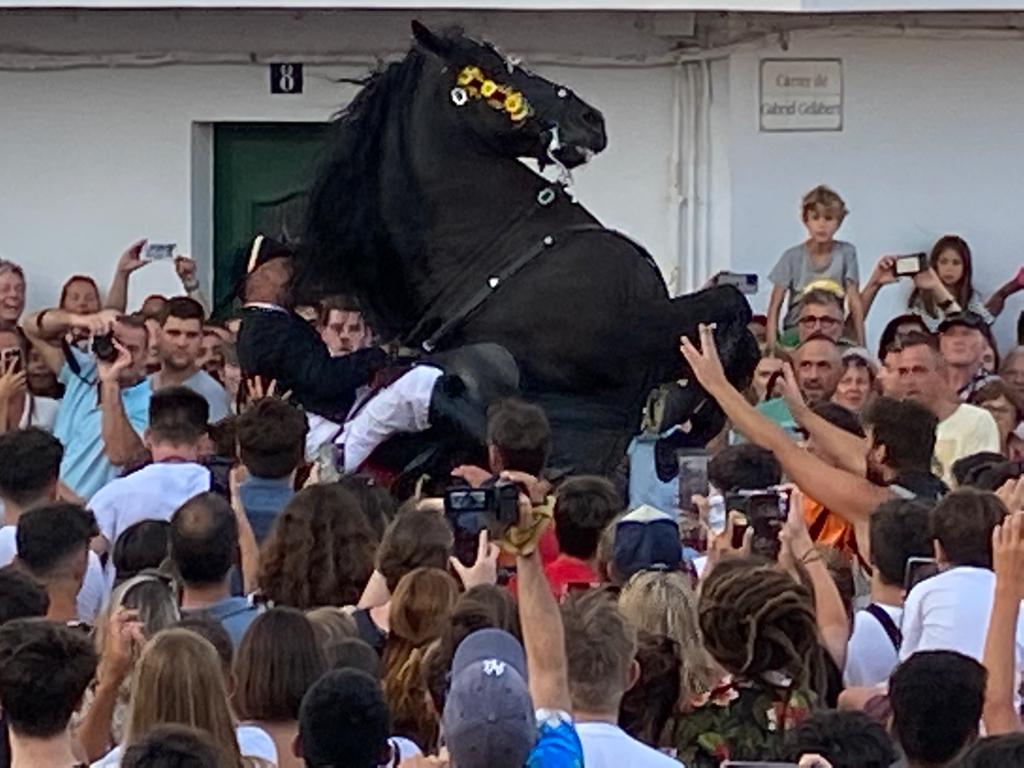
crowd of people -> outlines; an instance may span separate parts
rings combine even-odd
[[[144,768],[449,766],[453,768],[717,766],[731,760],[839,768],[1024,766],[1020,687],[1024,655],[1024,346],[1000,349],[989,326],[1024,283],[1024,270],[984,301],[972,284],[971,251],[959,236],[941,237],[928,257],[884,256],[861,285],[855,248],[834,238],[847,210],[837,193],[820,186],[802,200],[807,240],[787,251],[772,271],[769,311],[750,324],[764,351],[749,387],[726,378],[710,326],[680,341],[680,365],[729,418],[726,428],[704,450],[690,451],[667,483],[653,469],[652,434],[638,434],[615,478],[585,476],[547,465],[553,435],[543,410],[519,399],[502,400],[489,409],[483,458],[401,499],[363,457],[400,426],[422,430],[424,418],[402,398],[429,396],[441,373],[384,379],[386,413],[364,401],[388,360],[353,300],[341,297],[298,308],[288,297],[290,252],[265,240],[254,245],[237,313],[214,322],[190,258],[175,259],[183,295],[152,296],[128,313],[129,276],[146,265],[142,240],[125,250],[105,297],[87,275],[69,278],[56,307],[25,315],[24,271],[0,261],[0,710],[5,727],[0,764],[24,768],[87,766]],[[866,348],[865,322],[879,290],[903,276],[915,284],[905,313],[888,322],[876,351]],[[484,506],[468,514],[455,500],[470,489]]]

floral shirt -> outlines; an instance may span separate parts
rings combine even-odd
[[[756,761],[781,759],[785,733],[810,716],[815,698],[809,691],[802,689],[790,690],[760,682],[737,681],[729,677],[711,691],[697,698],[691,711],[679,717],[675,730],[675,742],[678,748],[678,757],[690,768],[706,768],[718,766],[727,759]]]
[[[540,709],[536,711],[538,731],[538,739],[526,762],[526,768],[583,768],[583,749],[571,715],[561,710]]]

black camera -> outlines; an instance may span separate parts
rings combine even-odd
[[[472,565],[475,560],[480,532],[486,529],[492,540],[501,538],[519,519],[518,501],[521,490],[517,484],[500,480],[492,480],[482,487],[474,488],[466,486],[453,487],[446,490],[444,496],[445,515],[455,534],[455,554],[465,565]]]
[[[772,559],[777,559],[781,548],[779,534],[788,517],[789,509],[789,491],[783,488],[769,488],[763,490],[747,491],[743,490],[725,495],[725,507],[727,511],[735,511],[744,515],[753,532],[751,547],[752,553]],[[742,542],[742,534],[739,537]]]
[[[113,332],[101,335],[95,336],[92,343],[92,350],[97,359],[103,362],[108,363],[113,362],[118,356],[118,352],[113,342]]]

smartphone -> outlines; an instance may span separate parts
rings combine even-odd
[[[140,257],[143,261],[152,261],[173,259],[176,246],[174,243],[147,243]]]
[[[18,373],[24,370],[24,361],[22,357],[22,350],[17,347],[12,347],[0,350],[0,372],[4,372],[9,371],[14,373]]]
[[[679,508],[685,511],[692,508],[692,496],[699,495],[706,497],[709,495],[709,484],[708,473],[709,455],[705,449],[683,449],[678,454],[679,476]]]
[[[905,594],[909,594],[913,587],[925,580],[936,575],[939,571],[937,562],[934,558],[922,557],[909,557],[905,566],[904,587]]]
[[[913,276],[925,271],[928,267],[928,259],[927,254],[923,252],[897,256],[895,258],[893,270],[896,277],[909,276]]]
[[[752,295],[758,293],[759,287],[759,279],[757,273],[737,273],[728,271],[719,273],[714,280],[714,285],[731,285],[735,287],[742,293],[748,295]]]

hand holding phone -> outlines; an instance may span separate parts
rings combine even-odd
[[[928,258],[926,253],[922,252],[912,254],[893,256],[893,272],[897,277],[914,276],[928,268]]]

